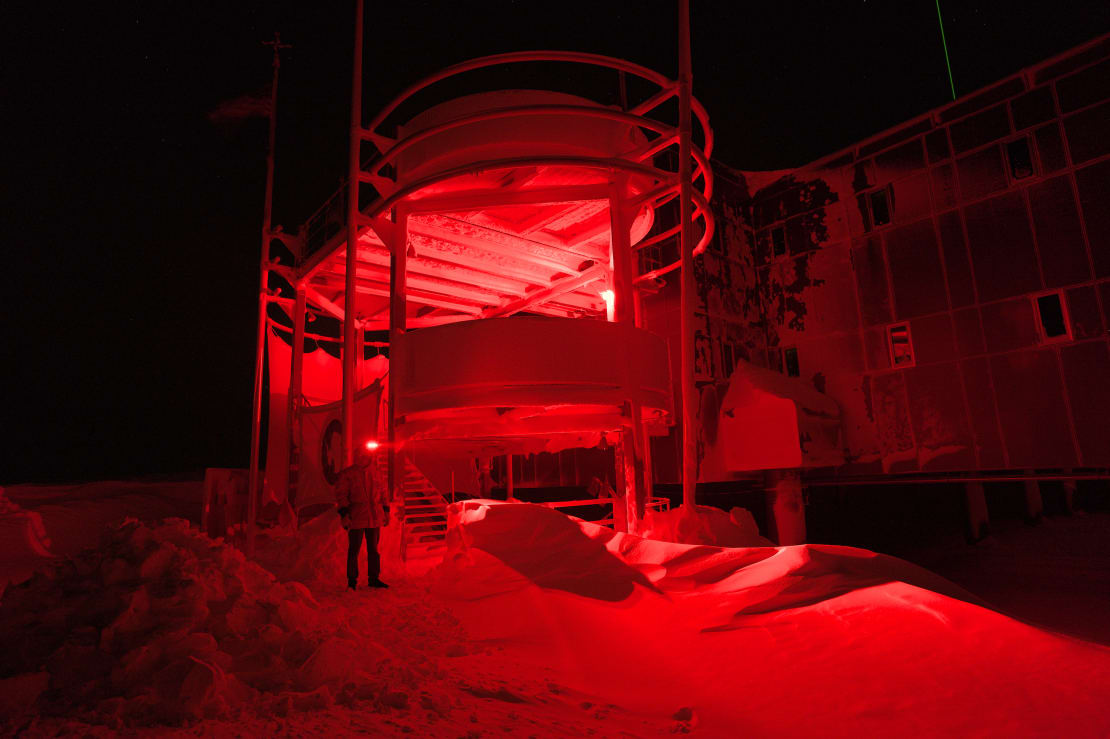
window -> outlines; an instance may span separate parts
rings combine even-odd
[[[870,193],[869,200],[872,224],[876,227],[889,224],[891,220],[892,206],[892,199],[890,195],[890,187]]]
[[[1022,137],[1006,144],[1006,150],[1009,167],[1009,172],[1012,180],[1021,180],[1034,175],[1034,170],[1030,145],[1028,137]]]
[[[786,244],[784,227],[780,226],[771,230],[772,254],[773,259],[786,254]]]
[[[731,342],[724,341],[721,345],[722,361],[724,371],[723,376],[725,379],[730,378],[735,368],[736,352],[734,347]]]
[[[894,206],[892,187],[888,186],[866,193],[862,193],[857,196],[857,202],[863,219],[864,231],[868,232],[875,228],[890,224]]]
[[[909,324],[903,323],[890,326],[888,330],[888,336],[891,365],[895,367],[909,367],[914,365],[914,356]]]
[[[1069,340],[1071,338],[1061,293],[1057,291],[1035,297],[1039,326],[1039,331],[1042,341],[1048,342]]]
[[[800,371],[798,351],[796,347],[792,347],[783,349],[783,364],[786,375],[790,377],[799,377]]]

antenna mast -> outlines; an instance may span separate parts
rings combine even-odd
[[[293,47],[281,42],[280,34],[275,31],[274,40],[261,42],[266,46],[270,46],[273,53],[269,111],[269,133],[263,219],[261,234],[260,278],[253,401],[252,437],[248,489],[246,552],[253,555],[258,504],[260,495],[259,474],[261,410],[268,296],[269,252],[272,235],[272,208],[276,127],[276,105],[281,51]]]

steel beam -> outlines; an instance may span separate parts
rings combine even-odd
[[[694,512],[697,466],[696,401],[694,379],[694,312],[696,299],[693,268],[691,153],[691,91],[692,83],[689,18],[689,0],[679,0],[678,28],[679,32],[679,182],[681,190],[680,209],[681,236],[680,240],[681,268],[680,300],[681,308],[681,387],[683,420],[682,475],[683,503],[689,515]]]
[[[598,263],[574,276],[561,279],[554,282],[548,287],[537,291],[527,296],[495,308],[488,309],[482,313],[482,318],[492,318],[512,315],[571,292],[595,280],[604,278],[608,270],[606,265]]]
[[[356,275],[356,261],[359,227],[359,181],[361,142],[361,103],[363,44],[364,0],[356,0],[356,11],[349,140],[347,223],[347,247],[343,316],[344,341],[342,355],[342,415],[343,467],[350,467],[354,462],[354,400],[357,368],[356,363],[355,321],[356,301],[355,283]]]

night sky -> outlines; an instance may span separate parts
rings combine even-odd
[[[206,466],[246,466],[249,449],[254,330],[266,128],[263,118],[219,127],[206,117],[221,101],[262,89],[270,79],[269,39],[276,28],[295,48],[285,54],[279,91],[275,221],[292,231],[338,187],[346,165],[353,2],[55,3],[10,1],[0,10],[3,147],[3,397],[0,483],[77,480],[162,473],[198,473]],[[944,103],[950,97],[933,0],[692,2],[694,93],[706,105],[717,136],[716,158],[739,169],[774,169],[802,164]],[[671,76],[677,74],[676,3],[659,0],[570,2],[368,2],[364,110],[371,115],[405,86],[450,63],[498,52],[542,48],[588,51],[630,59]],[[1110,4],[1103,0],[941,2],[958,94],[966,93],[1110,30]],[[592,83],[569,74],[535,81],[569,91]]]

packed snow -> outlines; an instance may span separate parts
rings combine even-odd
[[[254,561],[180,519],[118,522],[70,536],[68,546],[100,536],[92,549],[62,557],[48,547],[36,554],[38,575],[7,588],[0,603],[0,733],[112,735],[121,730],[234,736],[368,733],[381,736],[649,736],[682,732],[701,736],[860,735],[1106,736],[1110,731],[1110,649],[1041,631],[995,612],[945,579],[906,562],[859,549],[813,545],[778,548],[764,545],[743,513],[679,509],[651,520],[648,533],[695,544],[630,537],[535,505],[470,500],[452,506],[447,554],[424,575],[387,568],[388,592],[344,590],[345,537],[334,514],[321,516],[296,530],[269,530]],[[5,525],[37,520],[11,498],[0,509]],[[102,495],[94,520],[105,520],[109,502],[128,497]],[[39,541],[56,542],[46,515]],[[708,543],[739,538],[748,546],[714,547]]]

